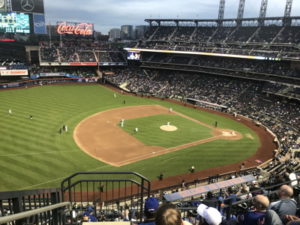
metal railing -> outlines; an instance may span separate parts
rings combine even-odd
[[[58,220],[58,209],[65,208],[66,206],[70,206],[70,202],[62,202],[64,203],[60,203],[49,206],[44,207],[37,209],[32,210],[11,215],[2,217],[0,217],[0,224],[4,224],[13,222],[18,221],[23,221],[21,224],[25,223],[26,224],[31,224],[29,223],[36,224],[40,223],[43,224],[51,224],[55,225],[62,224],[62,220]],[[43,222],[36,220],[33,219],[35,218],[39,216],[37,215],[41,215],[43,214],[50,214],[52,218],[48,218],[48,220]],[[32,218],[33,220],[34,221],[30,221]],[[17,222],[16,224],[20,224],[20,223]]]
[[[0,192],[0,216],[9,216],[24,212],[25,212],[49,206],[54,205],[61,202],[61,193],[60,189],[36,189],[38,190],[18,191],[4,192]],[[52,220],[57,223],[61,223],[62,219],[55,209],[52,213],[48,212],[44,212],[36,215],[30,218],[31,221],[35,221],[35,223],[47,224],[51,224]],[[21,225],[27,221],[20,220],[14,221],[11,224]]]
[[[139,174],[134,172],[80,172],[72,175],[63,180],[61,184],[62,198],[65,200],[69,201],[73,204],[80,205],[82,209],[89,206],[93,206],[95,216],[98,216],[101,211],[106,211],[118,209],[126,209],[138,211],[139,218],[143,218],[143,209],[144,199],[150,196],[150,181],[146,178]]]

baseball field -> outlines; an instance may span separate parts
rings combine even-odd
[[[56,85],[4,91],[0,92],[0,178],[0,191],[31,189],[50,187],[58,187],[62,179],[75,172],[82,171],[133,171],[138,172],[150,179],[156,179],[161,172],[166,178],[187,173],[189,168],[193,165],[199,171],[231,164],[238,164],[249,158],[261,160],[255,152],[262,147],[262,140],[254,130],[234,119],[206,111],[202,111],[166,101],[123,95],[98,85]]]

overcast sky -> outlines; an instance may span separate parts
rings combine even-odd
[[[85,22],[95,23],[95,30],[106,34],[111,28],[118,28],[122,25],[128,24],[133,25],[145,25],[144,19],[149,18],[187,18],[210,19],[215,19],[218,15],[219,0],[145,0],[44,0],[47,25],[48,23],[54,24],[58,21]],[[267,16],[282,16],[284,12],[286,0],[269,0],[267,14]],[[246,0],[246,3],[244,17],[258,17],[261,0]],[[226,0],[225,13],[225,18],[234,18],[237,16],[238,0]],[[300,1],[296,0],[293,4],[292,15],[295,16],[300,16]]]

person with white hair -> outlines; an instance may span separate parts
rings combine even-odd
[[[200,222],[199,224],[204,225],[217,225],[221,224],[222,220],[222,216],[221,214],[216,208],[212,207],[208,207],[208,206],[204,204],[200,204],[197,209],[197,212],[200,217],[201,217]]]

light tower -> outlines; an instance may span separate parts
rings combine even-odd
[[[291,16],[291,13],[293,0],[287,0],[285,10],[284,17],[288,18],[289,17]]]
[[[290,17],[291,15],[292,6],[293,0],[287,0],[284,14],[284,25],[290,25],[291,23]]]
[[[268,4],[268,0],[262,0],[260,9],[259,18],[259,26],[263,26],[264,24],[264,19],[266,16],[267,8]]]
[[[222,26],[222,20],[224,19],[225,5],[225,0],[220,0],[219,10],[218,19],[218,25],[221,26]]]
[[[241,21],[243,18],[244,13],[245,3],[246,0],[240,0],[239,3],[238,11],[237,20],[237,25],[241,25]]]

